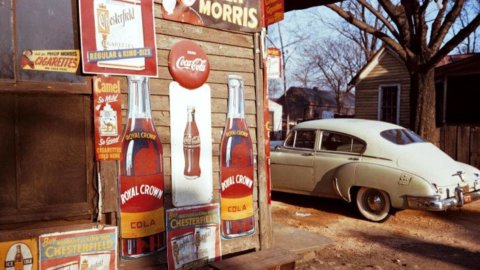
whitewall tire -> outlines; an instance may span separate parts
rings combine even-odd
[[[390,211],[391,207],[390,199],[388,195],[385,191],[369,188],[361,187],[358,191],[356,195],[356,207],[359,212],[362,216],[368,220],[376,222],[382,222],[386,220],[389,216]]]

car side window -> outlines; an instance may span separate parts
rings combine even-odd
[[[315,145],[315,135],[316,135],[314,130],[295,130],[291,132],[290,133],[285,141],[284,146],[289,147],[295,148],[310,149],[314,149]]]
[[[323,131],[322,135],[321,150],[328,151],[346,152],[357,153],[359,154],[363,152],[365,148],[365,143],[351,136],[343,134],[325,131]]]
[[[313,149],[315,145],[315,131],[311,130],[297,130],[297,133],[295,143],[295,147],[298,148],[302,148]]]

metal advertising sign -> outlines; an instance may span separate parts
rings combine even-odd
[[[244,103],[244,85],[243,80],[240,76],[234,75],[228,75],[228,110],[226,123],[221,143],[220,162],[220,189],[221,215],[222,229],[221,234],[223,238],[228,239],[250,235],[255,232],[255,225],[253,196],[254,184],[254,168],[253,145],[246,121]]]
[[[168,241],[167,252],[168,270],[185,269],[202,269],[202,267],[206,267],[209,262],[221,260],[221,247],[219,217],[219,204],[207,204],[209,205],[181,208],[176,208],[167,210],[167,237]]]
[[[264,6],[264,26],[268,26],[275,23],[283,20],[284,18],[284,0],[263,0]]]
[[[79,0],[80,6],[80,20],[83,67],[83,73],[131,75],[157,76],[157,55],[156,51],[153,8],[153,0]]]
[[[169,70],[174,80],[178,82],[182,86],[189,89],[194,89],[200,87],[207,81],[210,70],[210,65],[206,54],[202,48],[195,42],[187,40],[183,40],[175,44],[172,48],[169,54],[168,65]]]
[[[268,48],[267,51],[267,79],[278,79],[282,77],[281,55],[281,51],[279,49],[275,48]]]
[[[40,235],[39,240],[40,269],[49,270],[64,270],[103,269],[107,269],[112,270],[117,269],[117,227],[107,227],[101,230],[97,229],[92,229]]]
[[[80,62],[80,54],[79,50],[24,50],[22,54],[21,64],[20,65],[21,69],[26,70],[46,71],[55,72],[76,73],[78,69]]]
[[[121,100],[120,79],[112,77],[94,77],[94,111],[95,133],[95,144],[96,160],[119,160],[121,151],[122,122],[121,111]]]
[[[18,240],[0,243],[0,269],[11,270],[23,269],[24,270],[36,270],[38,263],[38,258],[37,243],[36,239],[26,239],[22,240]]]
[[[215,28],[233,30],[247,32],[259,32],[262,27],[262,1],[256,0],[194,0],[163,0],[162,3],[163,4],[162,11],[164,19],[188,23],[196,25],[202,25]]]
[[[210,87],[206,84],[192,91],[183,87],[177,82],[170,82],[170,107],[172,171],[172,188],[173,204],[178,207],[183,206],[210,203],[213,197],[212,154],[211,109],[211,92]]]

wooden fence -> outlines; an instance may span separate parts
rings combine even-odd
[[[465,126],[445,126],[441,128],[440,147],[444,151],[456,160],[469,164],[478,168],[480,168],[480,126]]]

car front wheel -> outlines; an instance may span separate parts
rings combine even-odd
[[[390,200],[388,195],[385,191],[365,187],[361,187],[358,191],[356,195],[356,206],[361,215],[368,220],[376,222],[381,222],[385,221],[388,217],[391,209]]]

